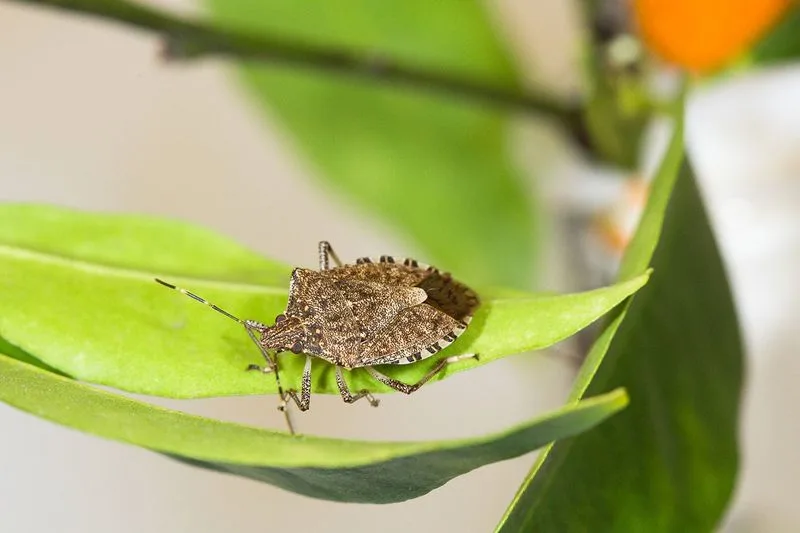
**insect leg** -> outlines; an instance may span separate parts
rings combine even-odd
[[[273,371],[277,369],[277,363],[268,352],[266,348],[261,343],[254,332],[262,332],[268,327],[263,324],[252,320],[245,320],[243,323],[249,336],[254,343],[258,346],[261,353],[267,363],[268,368]]]
[[[406,394],[410,394],[416,391],[431,379],[446,368],[449,364],[454,363],[460,360],[478,357],[474,354],[464,354],[466,355],[453,356],[440,361],[424,376],[417,382],[413,384],[408,384],[385,375],[377,370],[373,367],[366,367],[367,372],[374,378],[380,382],[398,391]]]
[[[277,358],[273,359],[265,347],[259,341],[255,333],[264,331],[268,326],[252,320],[246,320],[244,323],[246,330],[252,341],[258,346],[260,351],[267,362],[267,366],[263,367],[251,363],[247,368],[248,371],[257,370],[265,374],[270,373],[274,374],[280,399],[280,403],[278,408],[283,414],[290,434],[295,435],[294,427],[289,410],[287,408],[286,401],[287,395],[282,386],[277,364]]]
[[[305,411],[309,409],[310,405],[311,387],[311,357],[306,355],[306,360],[302,378],[302,383],[300,396],[298,397],[296,390],[292,389],[287,390],[286,395],[293,400],[301,411]]]
[[[372,407],[378,407],[379,403],[379,400],[375,398],[371,393],[366,390],[362,390],[358,394],[354,395],[351,393],[344,378],[341,367],[336,366],[336,380],[338,388],[344,402],[348,403],[352,403],[362,398],[366,398]]]
[[[328,241],[320,241],[319,246],[319,270],[327,270],[330,268],[329,259],[332,259],[336,266],[342,266],[342,262],[337,255]]]
[[[251,364],[245,369],[248,371],[258,371],[265,374],[274,372],[280,400],[280,402],[277,409],[283,413],[290,434],[294,435],[295,433],[294,427],[290,413],[287,408],[287,404],[286,399],[287,395],[285,391],[283,390],[277,369],[277,367],[262,366],[255,364]]]
[[[274,370],[274,368],[267,366],[263,366],[256,364],[249,364],[246,369],[246,371],[257,371],[266,374],[272,373]]]

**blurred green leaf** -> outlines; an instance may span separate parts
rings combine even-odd
[[[432,261],[474,283],[528,287],[533,280],[536,219],[533,214],[532,188],[512,161],[508,113],[464,103],[455,96],[425,94],[396,87],[288,68],[251,65],[242,69],[243,80],[258,103],[291,134],[298,151],[309,158],[322,181],[364,211],[388,222],[415,241]],[[207,0],[212,17],[222,25],[318,45],[338,46],[375,56],[375,69],[380,69],[382,55],[397,61],[493,83],[500,87],[517,87],[517,78],[507,53],[482,4],[457,0],[393,0],[377,3],[365,0],[344,0],[333,3],[320,0]]]
[[[748,55],[750,62],[762,65],[790,61],[797,61],[800,56],[800,7],[794,6],[788,10],[779,23],[762,38],[753,48]]]
[[[195,397],[274,392],[274,378],[244,371],[248,364],[264,362],[241,326],[183,296],[154,283],[153,276],[166,277],[240,316],[268,322],[285,308],[291,269],[263,258],[211,232],[182,223],[130,215],[102,215],[52,207],[0,204],[0,335],[14,345],[74,378],[138,393],[172,397]],[[417,380],[441,358],[456,353],[478,353],[482,358],[453,365],[438,378],[510,355],[549,346],[583,329],[647,282],[647,273],[615,286],[573,295],[541,296],[506,290],[480,291],[484,302],[467,330],[458,341],[429,360],[387,369],[387,373],[406,380]],[[314,391],[335,393],[337,389],[332,365],[315,360]],[[305,358],[283,353],[280,367],[285,384],[299,385]],[[391,390],[377,383],[361,368],[347,375],[352,388],[386,392]]]
[[[158,407],[98,390],[0,355],[0,400],[29,413],[92,434],[158,451],[194,465],[251,478],[316,498],[353,502],[390,503],[420,496],[444,484],[451,479],[481,466],[527,453],[555,439],[571,436],[591,428],[624,407],[628,401],[623,390],[616,391],[566,408],[500,433],[486,437],[434,442],[401,442],[349,441],[309,436],[295,437],[272,431],[204,418]]]
[[[680,126],[656,179],[644,218],[623,263],[621,278],[652,263],[654,278],[630,303],[619,307],[611,316],[592,349],[574,389],[573,399],[624,386],[631,396],[631,406],[618,417],[593,432],[546,448],[498,527],[498,532],[551,531],[679,532],[712,530],[719,520],[731,494],[738,464],[737,433],[739,404],[742,381],[742,350],[734,307],[721,260],[689,165],[680,166],[681,130]]]
[[[591,137],[590,143],[593,154],[598,160],[618,166],[622,169],[630,170],[636,168],[639,143],[648,120],[647,113],[637,112],[627,113],[621,107],[619,89],[611,87],[608,80],[599,82],[587,104],[585,119],[587,129]]]
[[[635,170],[638,162],[641,138],[652,117],[650,98],[650,82],[642,65],[637,62],[622,64],[611,55],[611,43],[619,39],[630,38],[628,25],[623,18],[615,16],[623,7],[611,8],[602,2],[590,0],[581,0],[578,4],[582,12],[583,32],[581,36],[584,82],[586,89],[586,99],[584,111],[585,138],[580,139],[594,159],[628,170]]]

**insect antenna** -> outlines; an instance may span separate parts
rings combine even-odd
[[[250,365],[247,370],[260,370],[266,373],[271,371],[274,375],[281,403],[278,410],[282,411],[290,433],[295,434],[294,428],[288,408],[286,400],[286,394],[282,386],[279,375],[277,360],[273,361],[263,349],[253,331],[259,325],[255,321],[247,320],[242,320],[213,303],[192,292],[157,278],[153,278],[156,282],[166,287],[177,291],[209,307],[223,315],[237,322],[245,327],[251,340],[260,348],[268,363],[267,369],[263,369],[257,365]]]
[[[245,322],[232,314],[216,305],[201,297],[187,290],[164,281],[157,278],[154,278],[156,282],[164,286],[180,292],[193,299],[210,307],[216,311],[237,322],[245,326]]]

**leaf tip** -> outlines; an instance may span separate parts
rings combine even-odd
[[[648,283],[653,272],[653,268],[647,268],[645,271],[638,275],[629,279],[629,283],[630,282],[636,285],[635,293],[637,291]]]
[[[609,414],[613,414],[622,410],[628,406],[630,399],[626,389],[623,387],[619,387],[611,391],[598,396],[594,397],[598,402],[603,404]]]
[[[618,409],[616,410],[621,410],[628,406],[630,399],[626,389],[624,387],[620,387],[614,390],[608,395],[613,397],[612,401],[613,405]]]

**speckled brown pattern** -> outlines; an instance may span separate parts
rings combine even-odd
[[[283,351],[304,352],[349,369],[380,364],[407,364],[429,357],[456,339],[465,329],[479,302],[475,293],[449,275],[410,259],[400,261],[388,256],[382,256],[377,260],[362,258],[355,263],[317,271],[300,268],[294,270],[291,277],[289,300],[285,313],[279,316],[274,327],[264,332],[260,342],[265,348]]]

